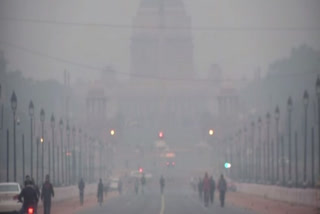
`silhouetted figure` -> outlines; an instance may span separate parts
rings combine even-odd
[[[51,198],[54,197],[54,192],[52,184],[51,184],[49,179],[49,175],[46,175],[46,180],[42,187],[41,195],[41,199],[43,202],[44,214],[50,214],[51,206]]]
[[[103,196],[104,186],[102,182],[102,179],[100,178],[97,191],[97,199],[100,206],[101,206],[101,205],[103,201]]]
[[[210,181],[208,175],[208,173],[206,172],[204,177],[203,180],[203,186],[204,202],[204,203],[207,208],[209,203],[210,185]]]
[[[218,188],[220,193],[220,197],[221,207],[224,207],[225,198],[225,194],[227,189],[227,184],[225,179],[224,178],[223,174],[221,174],[218,184]]]
[[[199,177],[198,187],[199,199],[202,200],[203,185],[202,179],[200,178]]]
[[[214,201],[215,187],[215,179],[214,181],[213,176],[211,176],[210,179],[210,200],[212,205]]]
[[[81,178],[78,184],[79,191],[80,197],[80,204],[83,205],[84,199],[84,194],[85,184],[83,179]]]
[[[161,176],[160,181],[160,187],[161,193],[162,195],[164,190],[165,184],[165,180],[163,176]]]

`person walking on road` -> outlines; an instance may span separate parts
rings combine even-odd
[[[165,184],[165,180],[163,176],[161,176],[160,181],[160,187],[161,193],[162,195],[164,190]]]
[[[82,178],[81,178],[78,184],[79,191],[80,195],[80,204],[83,205],[84,199],[84,194],[85,184]]]
[[[123,183],[122,185],[122,181],[123,180],[119,179],[118,184],[118,191],[121,196],[122,192],[122,187]]]
[[[215,187],[215,179],[214,181],[213,176],[211,176],[210,179],[210,200],[212,205],[214,201]]]
[[[98,186],[97,195],[97,199],[100,206],[102,205],[103,199],[103,195],[104,187],[102,181],[102,179],[100,178]]]
[[[139,190],[139,182],[138,177],[135,181],[135,190],[136,196],[138,194]]]
[[[206,171],[205,176],[203,180],[203,188],[204,200],[204,204],[207,208],[209,203],[210,185],[210,181],[208,175],[208,174]]]
[[[146,184],[146,180],[144,172],[141,178],[141,192],[144,193],[144,189]]]
[[[227,184],[225,179],[223,175],[224,174],[221,174],[218,184],[218,189],[220,193],[220,197],[221,207],[224,207],[225,198],[225,194],[227,190]]]
[[[203,185],[202,179],[200,178],[199,177],[198,187],[199,199],[202,200]]]
[[[49,179],[49,175],[46,175],[46,179],[44,184],[42,186],[41,197],[42,203],[43,201],[44,214],[50,214],[51,206],[51,198],[54,197],[54,192],[52,184],[51,184]]]

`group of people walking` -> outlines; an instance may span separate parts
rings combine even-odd
[[[214,197],[216,188],[218,189],[220,198],[220,203],[221,207],[224,207],[225,195],[225,194],[227,190],[227,183],[223,175],[221,173],[217,186],[213,176],[209,177],[207,172],[206,171],[204,178],[199,178],[199,180],[197,184],[198,190],[198,192],[200,200],[203,200],[205,206],[208,207],[209,205],[209,200],[213,205],[214,201]],[[194,189],[196,189],[195,187],[194,185]]]
[[[42,186],[41,190],[41,194],[38,187],[30,176],[27,175],[24,182],[24,187],[20,194],[19,193],[18,200],[22,203],[22,207],[20,211],[21,214],[26,213],[26,210],[31,207],[34,209],[35,213],[37,213],[37,209],[39,200],[40,197],[43,204],[44,214],[50,214],[51,206],[51,200],[53,196],[54,198],[54,192],[53,185],[51,184],[49,175],[46,175],[46,177],[45,181]]]

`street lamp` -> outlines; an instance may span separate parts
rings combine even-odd
[[[304,171],[304,175],[303,186],[306,187],[307,185],[307,165],[306,167],[307,161],[307,113],[309,101],[309,95],[306,89],[304,92],[303,99],[305,114],[305,118],[304,141]]]
[[[319,153],[318,158],[319,159],[318,168],[319,168],[318,171],[320,173],[320,79],[318,75],[316,82],[316,93],[318,101],[318,145],[319,143],[318,148],[319,150],[318,155]],[[319,183],[320,181],[320,174],[319,175]]]
[[[70,128],[68,122],[67,123],[66,129],[67,141],[67,150],[66,155],[67,155],[66,159],[67,157],[66,163],[67,161],[67,172],[66,177],[67,175],[68,184],[70,185],[71,182],[69,181],[71,180],[70,177],[71,179],[70,175],[71,177],[70,172],[71,171],[70,168],[71,168],[70,165],[70,156],[67,154],[70,154]]]
[[[278,104],[275,109],[275,113],[276,127],[276,148],[275,146],[276,150],[276,181],[279,182],[279,124],[280,112]],[[282,172],[284,172],[284,168],[282,168]],[[282,173],[283,175],[281,176],[284,176],[284,173]],[[284,167],[283,165],[282,167]]]
[[[79,128],[79,150],[80,148],[79,155],[79,176],[81,180],[82,177],[82,137],[81,139],[82,135],[82,130],[83,129]]]
[[[292,100],[291,95],[288,99],[287,103],[288,119],[288,152],[289,150],[288,157],[289,162],[288,171],[288,181],[289,179],[288,184],[290,186],[292,185],[292,181],[291,164],[291,133],[291,122],[292,106]]]
[[[31,128],[30,135],[30,139],[31,137],[30,144],[30,168],[31,166],[30,173],[30,174],[33,179],[33,124],[34,110],[34,106],[32,100],[31,100],[29,104],[29,108],[30,124],[30,130]]]
[[[271,117],[269,112],[267,112],[266,117],[267,133],[267,140],[266,145],[267,147],[266,151],[267,149],[267,158],[266,162],[267,160],[266,167],[266,177],[268,184],[270,181],[270,117]]]
[[[76,134],[76,130],[75,126],[73,126],[72,131],[73,142],[71,143],[73,144],[72,147],[72,169],[73,173],[72,174],[72,178],[73,182],[76,182],[76,155],[75,148],[76,138],[75,140]]]
[[[245,177],[244,175],[245,181],[246,182],[247,182],[248,174],[248,160],[247,151],[248,147],[247,142],[248,138],[247,140],[247,128],[245,124],[244,129],[244,145],[243,143],[244,150],[243,148],[244,156],[244,171]]]
[[[257,181],[256,177],[256,173],[257,173],[255,169],[254,171],[256,162],[255,155],[256,151],[255,138],[254,140],[255,134],[254,136],[255,128],[255,123],[253,120],[251,123],[251,144],[252,142],[251,149],[251,177],[252,181]]]
[[[262,177],[263,171],[262,172],[263,166],[263,162],[262,162],[265,157],[266,156],[263,156],[265,150],[262,145],[261,142],[261,132],[262,120],[260,116],[258,119],[258,150],[259,152],[257,154],[257,161],[258,159],[257,170],[258,168],[257,172],[259,172],[259,179],[262,184],[262,180],[263,176]]]
[[[40,114],[41,128],[42,126],[41,131],[41,139],[42,155],[42,180],[41,180],[43,183],[44,179],[44,127],[45,113],[43,109],[41,109]]]
[[[64,182],[64,160],[63,145],[63,121],[61,118],[59,122],[60,134],[61,144],[60,148],[61,152],[61,180],[63,184]],[[59,163],[58,165],[58,174],[59,172]],[[58,184],[59,182],[59,174],[58,176]],[[58,158],[59,160],[59,157]]]
[[[16,183],[16,118],[17,102],[17,97],[14,91],[13,92],[11,98],[11,106],[13,114],[13,138],[14,154],[14,180]]]
[[[54,136],[55,120],[54,114],[52,113],[50,121],[51,122],[52,138],[52,147],[53,163],[52,165],[53,169],[53,182],[55,185],[55,147]],[[50,154],[51,156],[50,147],[50,142],[49,145],[49,171],[50,173],[50,168],[51,164],[50,163],[51,159]]]

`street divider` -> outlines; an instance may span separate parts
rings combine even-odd
[[[250,194],[261,196],[265,198],[296,204],[311,206],[316,207],[318,206],[319,201],[317,198],[317,190],[315,189],[306,189],[290,188],[277,186],[265,185],[253,184],[241,183],[237,183],[237,191]]]

